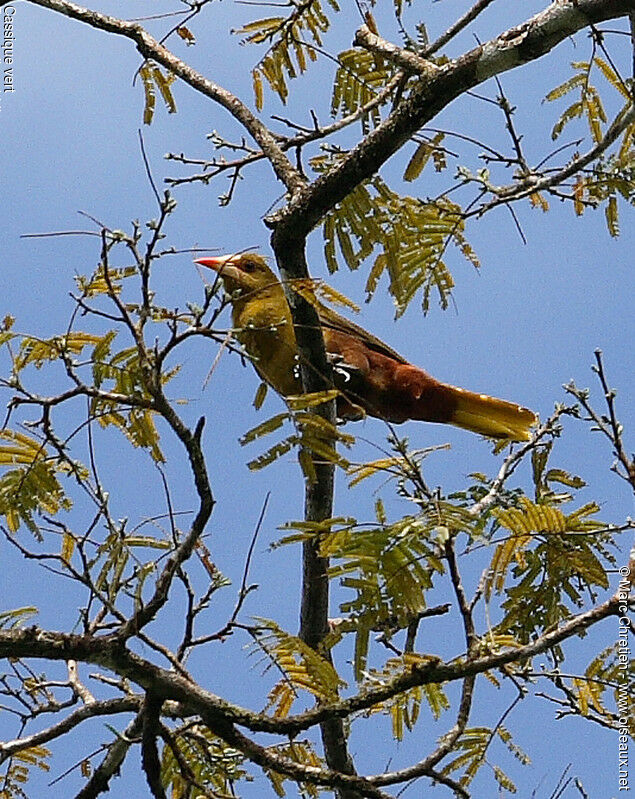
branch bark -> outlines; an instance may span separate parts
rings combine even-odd
[[[110,746],[106,755],[103,760],[93,773],[88,781],[78,793],[74,799],[95,799],[99,794],[108,792],[111,778],[119,773],[120,768],[130,747],[141,731],[143,724],[141,712],[130,723],[125,730]]]
[[[617,612],[614,598],[569,620],[558,629],[521,648],[479,658],[470,655],[451,664],[433,662],[411,670],[386,685],[370,689],[351,698],[283,719],[275,719],[237,707],[205,691],[184,676],[158,667],[125,649],[125,640],[153,618],[164,603],[177,568],[189,556],[204,527],[213,503],[200,447],[200,431],[193,433],[179,426],[177,417],[170,417],[170,405],[158,394],[154,402],[188,450],[201,504],[191,531],[163,570],[151,601],[114,635],[98,638],[40,631],[36,628],[0,633],[0,656],[47,658],[55,660],[77,659],[99,664],[161,696],[181,701],[190,712],[200,714],[215,733],[266,768],[274,768],[296,779],[336,787],[341,797],[384,796],[377,786],[404,779],[404,772],[364,779],[356,776],[347,750],[343,719],[416,686],[447,681],[465,680],[456,728],[466,724],[475,675],[521,658],[533,657]],[[538,58],[581,28],[633,12],[633,0],[582,0],[553,3],[542,13],[439,68],[361,28],[356,43],[389,56],[404,68],[421,75],[421,80],[376,129],[311,186],[285,155],[272,133],[239,99],[185,64],[137,24],[92,11],[65,0],[28,0],[33,3],[111,33],[129,38],[144,58],[156,61],[203,95],[225,108],[252,136],[291,195],[287,205],[265,221],[272,230],[272,244],[284,281],[309,276],[304,251],[306,236],[334,206],[363,181],[371,177],[419,128],[428,122],[457,97],[495,75]],[[317,541],[305,545],[300,637],[317,650],[326,635],[328,619],[328,561],[320,556]],[[297,336],[304,391],[311,392],[330,387],[330,369],[315,308],[296,295],[289,296]],[[305,767],[275,756],[237,731],[235,724],[252,730],[292,735],[320,723],[329,771]],[[316,463],[317,481],[306,488],[305,519],[319,522],[333,515],[333,465]],[[146,728],[152,770],[156,771],[156,713]],[[114,745],[101,774],[106,784],[118,766],[120,750]],[[413,776],[429,772],[439,759],[439,751],[421,763]],[[489,4],[482,0],[457,25],[466,24]],[[85,796],[98,794],[102,783],[95,779]],[[329,421],[335,421],[332,403],[321,411]],[[131,734],[140,732],[141,716],[129,728]],[[496,495],[494,487],[481,506]],[[451,39],[456,26],[445,35]]]
[[[31,735],[0,743],[0,764],[17,752],[24,749],[42,745],[64,735],[87,719],[99,716],[104,716],[140,710],[142,697],[123,697],[94,702],[81,707],[71,713],[63,720],[45,729]]]
[[[620,615],[618,595],[588,611],[573,617],[559,628],[524,646],[492,655],[455,661],[449,664],[433,661],[411,669],[387,684],[366,690],[349,699],[316,708],[299,715],[278,719],[246,710],[219,698],[183,676],[161,668],[126,649],[116,635],[97,638],[41,630],[36,627],[10,631],[0,631],[0,657],[39,658],[54,660],[75,660],[100,664],[159,696],[180,702],[183,714],[199,715],[211,730],[229,745],[234,746],[255,762],[298,780],[335,787],[342,795],[384,797],[378,786],[396,783],[408,777],[428,774],[439,758],[440,751],[410,769],[399,772],[360,777],[341,770],[335,771],[302,766],[285,758],[278,758],[237,731],[236,725],[245,726],[253,732],[261,731],[293,736],[318,724],[349,718],[352,714],[369,708],[415,686],[466,679],[457,726],[458,730],[469,708],[473,676],[514,661],[532,657],[550,649],[611,615]],[[124,737],[113,744],[106,759],[79,795],[85,799],[104,790],[123,759],[131,741],[142,729],[143,709],[128,727]]]
[[[305,179],[284,154],[268,129],[250,110],[247,106],[228,90],[209,80],[178,58],[145,30],[141,25],[94,11],[65,0],[27,0],[32,4],[41,6],[101,30],[131,39],[143,57],[157,62],[176,75],[198,92],[222,106],[245,128],[258,144],[271,164],[277,177],[286,187],[292,195],[305,185]]]
[[[399,104],[389,116],[333,167],[293,197],[287,206],[264,220],[271,228],[293,230],[297,236],[309,233],[331,209],[358,185],[372,176],[416,131],[435,117],[457,97],[494,76],[541,57],[567,38],[589,25],[628,15],[633,6],[633,0],[579,0],[569,3],[553,3],[534,17],[442,66],[432,75],[427,74]]]
[[[345,718],[356,712],[365,710],[413,687],[431,683],[453,682],[475,674],[498,668],[512,661],[535,657],[613,615],[620,616],[618,596],[613,596],[601,604],[572,617],[558,628],[523,646],[484,656],[450,663],[429,662],[411,669],[388,683],[368,689],[350,698],[281,719],[253,712],[222,699],[180,675],[159,667],[125,648],[115,635],[99,638],[42,630],[36,627],[10,631],[0,631],[0,657],[34,658],[66,661],[70,659],[101,665],[130,680],[146,690],[154,690],[166,699],[182,703],[185,713],[214,716],[247,728],[252,731],[294,736],[331,717]]]

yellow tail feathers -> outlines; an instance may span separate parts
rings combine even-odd
[[[513,441],[525,441],[531,438],[530,428],[537,423],[537,416],[529,409],[507,401],[457,388],[452,387],[456,405],[450,423],[454,425],[485,436]]]

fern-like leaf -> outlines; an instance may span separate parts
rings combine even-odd
[[[380,57],[365,50],[351,49],[340,53],[338,57],[339,66],[335,75],[331,103],[332,116],[353,114],[358,112],[376,98],[378,92],[387,84],[394,74],[394,66]],[[372,126],[376,126],[381,119],[378,107],[374,107],[362,116],[361,120],[364,133]]]
[[[254,92],[257,108],[261,111],[263,104],[263,77],[282,102],[286,102],[288,94],[287,80],[292,79],[305,72],[309,61],[315,61],[317,57],[315,46],[321,46],[323,34],[330,28],[330,21],[323,10],[320,0],[305,0],[292,6],[292,12],[287,16],[267,17],[248,23],[241,28],[233,32],[243,36],[243,42],[251,44],[271,43],[268,50],[252,71]],[[329,5],[334,12],[340,10],[336,0],[329,0]]]
[[[478,266],[479,261],[464,236],[465,223],[459,206],[446,199],[427,204],[409,196],[401,196],[393,191],[377,176],[359,186],[335,207],[324,222],[325,255],[329,270],[333,272],[338,268],[338,251],[349,268],[355,269],[378,248],[366,285],[367,301],[372,297],[382,275],[386,273],[389,279],[389,290],[395,301],[397,317],[402,314],[414,296],[421,292],[423,311],[428,312],[432,293],[436,294],[442,307],[447,307],[454,281],[443,259],[449,243],[453,243],[473,265]],[[330,163],[323,158],[313,159],[312,164],[317,171],[323,171]]]

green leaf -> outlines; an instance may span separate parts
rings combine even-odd
[[[325,658],[297,637],[286,632],[272,620],[257,618],[257,647],[262,650],[275,662],[277,669],[283,672],[286,683],[295,690],[306,690],[322,702],[336,701],[339,687],[346,685],[340,679],[332,664]],[[279,717],[283,715],[281,701],[286,711],[291,707],[287,704],[288,694],[277,686],[269,696],[268,709],[276,704],[274,715]]]
[[[61,336],[57,336],[50,339],[40,339],[26,336],[22,338],[19,353],[14,361],[15,371],[19,371],[29,364],[33,364],[39,369],[47,362],[54,361],[64,356],[68,357],[75,356],[81,353],[84,347],[95,344],[100,344],[102,336],[80,332],[74,332]]]
[[[586,82],[586,74],[576,74],[549,92],[545,98],[548,101],[553,101],[559,99],[577,87],[584,86]]]
[[[154,89],[154,84],[151,66],[150,62],[145,62],[139,69],[139,74],[141,78],[144,91],[145,100],[144,104],[143,119],[144,124],[150,125],[153,119],[156,102],[156,95]]]
[[[260,111],[263,106],[263,90],[262,77],[266,80],[272,90],[277,93],[282,103],[286,102],[288,94],[287,78],[293,79],[306,70],[308,61],[315,61],[317,57],[314,45],[321,46],[323,33],[330,28],[330,20],[322,11],[320,0],[309,0],[292,6],[292,12],[287,16],[266,17],[251,22],[232,32],[244,36],[243,42],[249,44],[271,43],[268,50],[252,71],[252,77],[256,106]],[[329,4],[334,11],[340,10],[335,0],[329,0]]]
[[[268,391],[268,384],[263,381],[259,385],[255,396],[253,402],[255,409],[258,410],[262,407]]]
[[[288,405],[294,411],[301,411],[317,407],[326,403],[334,400],[339,396],[340,392],[335,389],[293,396],[289,396],[285,398]],[[328,423],[323,418],[322,422]],[[332,430],[332,425],[329,426]]]
[[[418,292],[422,292],[422,305],[425,312],[429,311],[431,294],[436,293],[442,306],[447,308],[454,281],[443,259],[448,245],[453,243],[466,259],[476,267],[480,263],[464,235],[465,223],[459,206],[446,199],[441,199],[433,203],[424,203],[412,197],[402,196],[394,192],[377,176],[356,188],[329,213],[324,222],[325,253],[332,271],[337,265],[337,245],[344,261],[350,269],[355,269],[377,249],[381,250],[376,256],[366,284],[367,300],[371,298],[382,275],[387,272],[389,279],[389,291],[394,297],[398,316],[404,312],[409,303]],[[324,171],[333,162],[321,157],[312,160],[312,165],[317,172]]]
[[[15,629],[23,626],[27,620],[38,614],[38,608],[34,606],[25,606],[18,608],[0,612],[0,629]]]
[[[587,484],[580,476],[572,475],[567,471],[560,469],[550,469],[545,476],[545,482],[556,482],[577,489],[581,489]]]
[[[243,446],[280,428],[289,417],[289,413],[283,412],[270,418],[251,429],[239,439],[241,445]]]
[[[11,532],[16,532],[22,522],[39,539],[41,535],[33,517],[35,511],[45,512],[55,516],[61,509],[68,509],[70,504],[51,466],[41,462],[36,462],[28,467],[9,471],[0,478],[0,514],[5,515],[8,527]]]
[[[404,173],[404,180],[408,182],[414,181],[421,173],[431,157],[436,153],[443,155],[443,151],[438,148],[445,137],[445,133],[439,133],[435,135],[431,141],[424,141],[419,144],[408,164]],[[439,160],[435,163],[439,172],[444,166],[444,160]]]
[[[617,198],[612,194],[608,199],[608,201],[605,207],[605,216],[608,230],[611,236],[615,238],[619,236],[619,226],[618,217]]]
[[[338,58],[339,65],[334,80],[331,104],[332,116],[353,114],[373,101],[378,93],[394,75],[395,68],[391,63],[366,50],[352,49],[339,53]],[[376,126],[381,118],[377,107],[372,107],[362,117],[362,127],[365,132],[371,126]]]
[[[203,725],[191,724],[172,736],[171,744],[163,747],[161,762],[161,782],[166,788],[170,788],[172,799],[185,799],[191,786],[182,776],[180,761],[186,762],[195,781],[200,785],[205,785],[208,790],[220,796],[230,796],[242,782],[252,779],[243,766],[245,759],[243,754],[229,746]],[[180,754],[180,760],[174,754],[173,744]]]
[[[0,441],[7,441],[11,443],[4,445],[0,444],[0,466],[8,465],[23,464],[30,464],[36,461],[47,457],[47,453],[43,444],[39,441],[17,431],[6,429],[0,431]]]
[[[165,77],[157,65],[152,65],[152,76],[158,88],[166,106],[168,113],[176,113],[176,104],[170,89],[170,85],[176,80],[176,76],[172,73],[170,73]]]
[[[300,445],[300,436],[292,435],[282,441],[277,443],[264,453],[256,458],[248,462],[247,467],[253,471],[257,471],[267,466],[288,452],[294,447]]]

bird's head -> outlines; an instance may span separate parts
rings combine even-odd
[[[239,289],[242,296],[250,296],[265,291],[271,287],[279,287],[279,281],[267,264],[265,258],[259,255],[251,253],[239,253],[216,257],[208,257],[196,259],[195,263],[213,269],[221,278],[228,293],[233,294]]]

